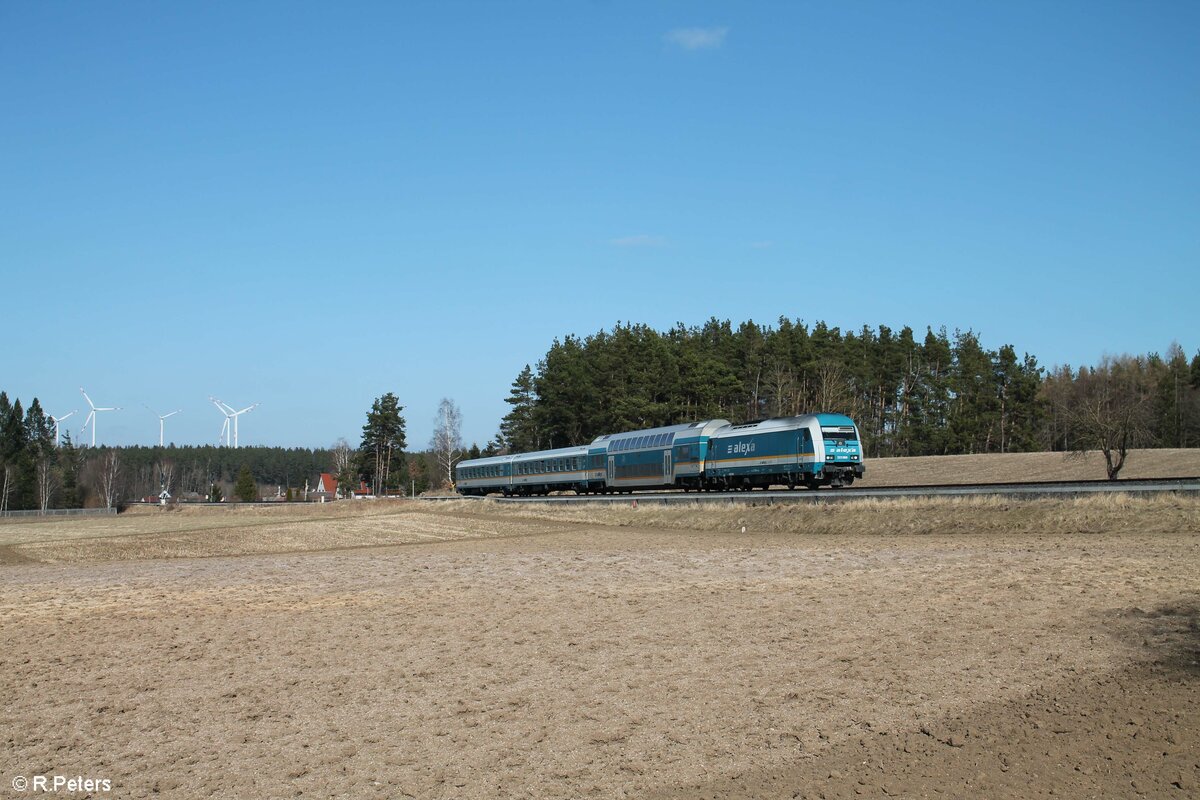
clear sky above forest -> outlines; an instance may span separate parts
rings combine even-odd
[[[185,412],[166,421],[168,438],[180,443],[215,443],[222,419],[206,398],[263,406],[241,419],[242,444],[322,446],[358,434],[373,397],[393,390],[404,404],[412,447],[427,445],[439,399],[448,395],[463,408],[465,439],[483,444],[495,432],[512,378],[564,334],[585,335],[624,319],[663,328],[715,317],[772,323],[781,315],[853,329],[881,324],[973,328],[990,349],[1009,343],[1050,363],[1094,363],[1105,353],[1163,351],[1177,338],[1191,357],[1200,343],[1200,4],[1189,2],[710,3],[687,2],[345,3],[0,3],[0,387],[27,402],[36,394],[53,415],[85,407],[79,385],[99,404],[126,407],[100,419],[101,442],[155,443],[158,422],[142,405]]]

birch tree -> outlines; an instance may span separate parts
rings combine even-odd
[[[14,480],[16,471],[12,465],[5,463],[3,466],[3,477],[0,483],[0,512],[8,511],[9,499],[14,487]]]
[[[97,477],[97,491],[104,500],[106,509],[114,507],[119,493],[119,485],[121,474],[121,463],[119,451],[114,448],[109,448],[100,458],[100,467]]]
[[[43,453],[35,465],[35,483],[40,511],[45,512],[49,507],[52,498],[60,483],[56,460],[53,453]]]
[[[348,492],[356,488],[357,484],[353,471],[359,455],[356,450],[352,448],[345,438],[338,438],[331,447],[333,474],[339,483],[339,487]]]
[[[443,398],[440,402],[433,435],[431,441],[431,448],[436,455],[440,467],[445,476],[446,485],[452,486],[454,482],[454,466],[462,458],[461,421],[461,413],[455,403],[450,398]]]

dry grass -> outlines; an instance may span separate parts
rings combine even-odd
[[[815,505],[774,505],[752,506],[700,503],[685,505],[591,503],[550,506],[491,504],[499,515],[591,525],[740,533],[744,526],[747,534],[780,533],[815,535],[881,535],[959,533],[1018,533],[1051,532],[1066,534],[1108,531],[1200,531],[1200,496],[1167,494],[1147,497],[1118,493],[1067,499],[1014,499],[990,497],[865,499]]]
[[[994,534],[1200,531],[1200,498],[1188,495],[1132,496],[1120,493],[1072,499],[1018,500],[986,497],[847,500],[832,504],[751,506],[728,504],[583,503],[568,505],[507,504],[490,501],[339,503],[307,507],[193,508],[177,513],[152,508],[103,519],[79,519],[0,526],[0,563],[78,563],[306,552],[538,535],[585,527],[602,527],[746,534],[748,543],[765,534],[820,536],[882,536],[952,534]]]

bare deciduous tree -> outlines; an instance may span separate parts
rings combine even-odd
[[[119,491],[119,485],[121,474],[121,463],[119,453],[116,449],[110,449],[100,457],[99,469],[96,479],[96,487],[100,496],[104,499],[105,507],[110,508],[114,507]]]
[[[354,472],[358,457],[358,453],[344,437],[336,440],[331,448],[333,465],[333,473],[341,488],[348,491],[358,485],[354,477]]]
[[[461,413],[455,403],[450,398],[443,398],[440,403],[434,431],[431,441],[431,448],[437,457],[440,468],[444,473],[447,485],[454,485],[454,466],[461,458],[462,452],[461,429]]]
[[[814,390],[816,406],[814,410],[823,412],[834,411],[844,411],[849,414],[852,401],[852,392],[848,378],[844,369],[841,365],[831,361],[823,361],[818,368]]]
[[[768,393],[772,402],[774,415],[783,416],[792,413],[795,405],[794,394],[794,386],[795,382],[794,373],[789,364],[781,359],[772,359],[769,363],[767,378]]]
[[[53,453],[45,453],[40,457],[35,466],[35,481],[38,501],[40,510],[44,513],[48,508],[54,493],[59,488],[60,478],[55,458]]]
[[[175,481],[175,477],[176,465],[174,459],[164,458],[158,462],[159,491],[166,490],[169,494],[173,494],[173,488]]]
[[[15,469],[12,465],[5,463],[3,469],[3,476],[2,485],[0,485],[0,512],[7,511],[8,509],[9,498],[14,488]]]
[[[1069,420],[1073,434],[1073,448],[1077,454],[1092,449],[1100,450],[1105,458],[1108,480],[1116,480],[1125,463],[1128,450],[1151,443],[1152,403],[1151,392],[1141,379],[1142,371],[1138,362],[1130,355],[1117,358],[1105,357],[1099,367],[1088,370],[1081,370],[1073,385],[1070,399]]]

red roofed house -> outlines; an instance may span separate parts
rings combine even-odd
[[[321,473],[315,488],[310,494],[311,498],[319,502],[325,502],[328,500],[333,500],[337,498],[337,493],[338,481],[329,473]]]

